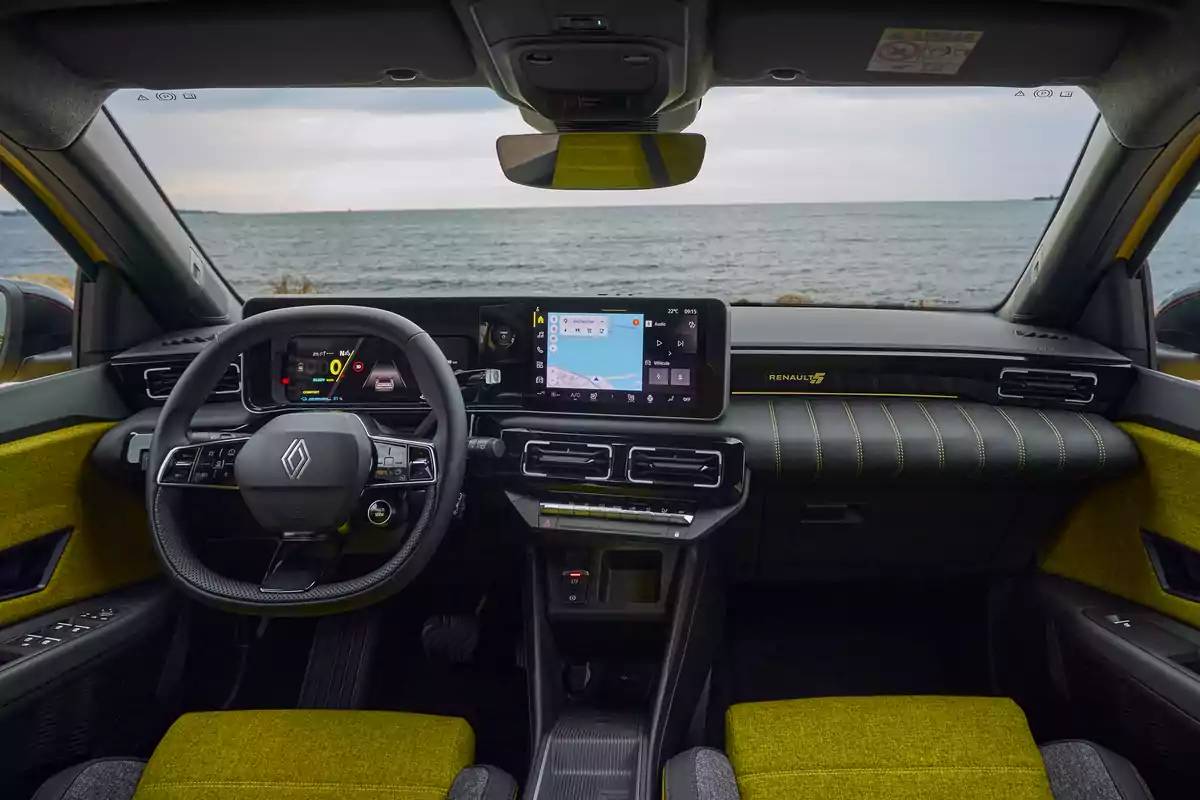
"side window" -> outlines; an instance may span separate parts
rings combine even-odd
[[[70,369],[72,365],[73,306],[77,268],[73,260],[35,217],[30,214],[4,189],[0,187],[0,383],[22,381]]]

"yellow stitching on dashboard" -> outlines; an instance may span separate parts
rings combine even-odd
[[[973,430],[976,438],[979,458],[979,469],[982,473],[986,466],[986,454],[983,436],[973,419],[969,415],[962,405],[955,403],[956,407]]]
[[[888,420],[896,439],[896,448],[898,467],[895,475],[899,476],[902,472],[904,468],[904,454],[902,437],[893,417],[890,411],[884,402],[880,400],[879,404]]]
[[[994,407],[997,412],[1006,420],[1012,429],[1016,437],[1018,446],[1018,471],[1023,470],[1026,462],[1026,450],[1023,437],[1018,427],[1012,419],[1002,408]]]
[[[855,438],[856,446],[856,461],[857,465],[856,472],[856,477],[861,475],[863,468],[863,445],[861,435],[849,405],[847,401],[843,400],[842,402],[848,417]]]
[[[776,476],[782,476],[782,465],[781,446],[778,426],[773,401],[768,400],[768,408],[773,432],[774,442],[774,448],[776,467]]]
[[[943,439],[939,428],[929,412],[920,400],[917,404],[934,431],[937,444],[939,473],[944,469],[945,461],[945,448]]]
[[[1066,450],[1063,438],[1059,430],[1054,424],[1041,410],[1037,410],[1038,414],[1051,429],[1056,439],[1059,459],[1058,467],[1061,472],[1066,462]]]
[[[1090,430],[1096,439],[1099,451],[1099,461],[1098,470],[1103,470],[1105,466],[1107,457],[1105,445],[1102,436],[1098,430],[1089,419],[1081,413],[1076,412],[1079,417]]]
[[[822,445],[815,415],[811,402],[806,400],[805,402],[809,418],[813,429],[816,457],[816,477],[820,477],[822,470]]]

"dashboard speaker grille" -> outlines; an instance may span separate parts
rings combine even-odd
[[[1053,370],[1041,370],[1006,368],[1001,371],[998,392],[1000,398],[1029,400],[1073,404],[1088,404],[1094,399],[1098,380],[1096,374]]]
[[[683,486],[716,487],[720,485],[722,476],[722,454],[717,451],[671,448],[630,447],[627,463],[627,480],[634,483]]]
[[[559,441],[531,440],[526,443],[522,459],[522,471],[526,476],[578,480],[608,480],[612,474],[613,454],[612,447],[606,444]]]

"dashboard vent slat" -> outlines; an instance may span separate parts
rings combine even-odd
[[[1001,372],[998,390],[999,398],[1086,405],[1094,399],[1098,381],[1097,375],[1090,373],[1050,370],[1005,368]]]
[[[144,370],[144,386],[146,395],[152,400],[165,400],[173,390],[188,364],[174,364],[169,366],[151,367]],[[224,396],[240,394],[241,389],[241,379],[240,364],[232,361],[213,391],[213,396]]]
[[[716,451],[675,448],[630,447],[627,464],[627,478],[630,482],[647,484],[704,487],[716,487],[720,485],[722,476],[722,454]]]
[[[532,440],[526,443],[521,466],[523,474],[534,477],[544,477],[568,480],[607,480],[611,477],[613,457],[611,446],[604,444],[563,441],[544,441]]]

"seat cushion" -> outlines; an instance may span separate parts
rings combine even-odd
[[[828,800],[869,797],[881,800],[1051,800],[1051,789],[1043,763],[1022,711],[1011,700],[996,698],[919,697],[849,697],[744,704],[731,707],[727,716],[727,749],[743,800],[818,798]]]
[[[121,758],[104,758],[86,762],[67,769],[50,778],[39,789],[31,800],[132,800],[146,761]]]
[[[154,752],[137,787],[135,800],[332,800],[337,797],[364,800],[444,800],[460,771],[473,761],[474,742],[471,727],[462,719],[392,712],[318,710],[285,710],[277,711],[244,711],[186,714],[176,721]]]
[[[1086,741],[1072,740],[1052,743],[1041,748],[1055,800],[1152,800],[1150,791],[1133,765],[1126,759],[1100,746]]]

